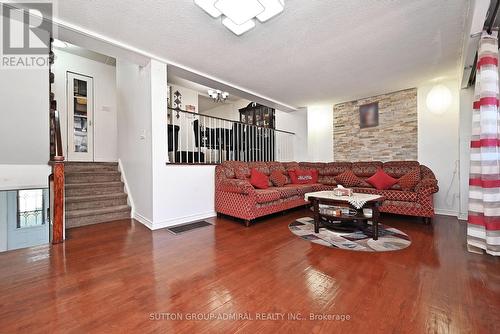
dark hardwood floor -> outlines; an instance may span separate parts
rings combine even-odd
[[[176,236],[164,230],[151,231],[137,222],[129,220],[70,229],[66,243],[53,246],[43,246],[0,254],[0,333],[84,333],[95,332],[150,333],[389,333],[500,333],[500,259],[489,256],[467,253],[465,246],[465,225],[450,217],[437,217],[432,225],[423,225],[419,219],[397,216],[382,216],[382,222],[403,230],[412,237],[412,245],[403,251],[380,253],[365,253],[331,249],[302,240],[292,234],[287,226],[293,219],[312,214],[306,210],[299,210],[266,219],[249,228],[228,219],[218,218],[214,227],[208,227]],[[232,320],[185,320],[193,314],[228,317],[231,312],[252,319]],[[320,315],[344,315],[350,318],[343,321],[329,320],[309,320],[310,313]],[[277,313],[276,320],[259,320],[257,313]],[[285,317],[302,314],[303,320],[285,321],[279,319],[283,313]]]

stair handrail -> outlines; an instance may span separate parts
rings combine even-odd
[[[62,144],[62,140],[60,124],[60,118],[58,110],[53,110],[51,114],[51,126],[53,129],[53,136],[52,141],[54,145],[54,152],[55,152],[53,156],[51,156],[51,161],[64,161],[63,149]]]

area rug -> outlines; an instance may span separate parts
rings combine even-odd
[[[319,233],[314,233],[314,219],[309,217],[303,217],[289,224],[290,231],[301,238],[308,241],[329,247],[347,250],[371,252],[380,252],[400,250],[410,246],[411,241],[408,235],[397,229],[379,223],[379,236],[378,240],[373,240],[371,236],[372,230],[371,221],[366,228],[361,226],[357,229],[353,231],[337,231],[330,228],[320,228]]]

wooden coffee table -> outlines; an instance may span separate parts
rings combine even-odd
[[[378,240],[378,227],[380,216],[379,207],[384,200],[384,196],[354,193],[353,197],[341,196],[335,196],[332,191],[321,191],[319,192],[309,193],[305,194],[305,198],[311,202],[314,210],[314,227],[315,233],[319,233],[319,228],[332,226],[333,224],[323,221],[323,219],[334,221],[339,221],[343,224],[352,224],[356,222],[363,222],[367,226],[368,221],[372,221],[373,230],[372,231],[372,236],[373,240]],[[335,206],[351,207],[359,212],[355,215],[345,215],[337,216],[320,213],[320,204]],[[357,207],[351,204],[353,198],[360,199],[366,199],[366,201],[361,207]],[[365,217],[362,212],[362,208],[367,208],[372,209],[372,217]]]

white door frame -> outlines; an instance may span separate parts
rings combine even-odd
[[[66,77],[67,115],[67,161],[94,161],[94,92],[93,77],[69,71],[66,71]],[[74,128],[74,95],[73,91],[74,85],[74,79],[76,79],[87,82],[87,132],[86,130],[87,138],[87,152],[75,152],[74,136],[73,132]]]

